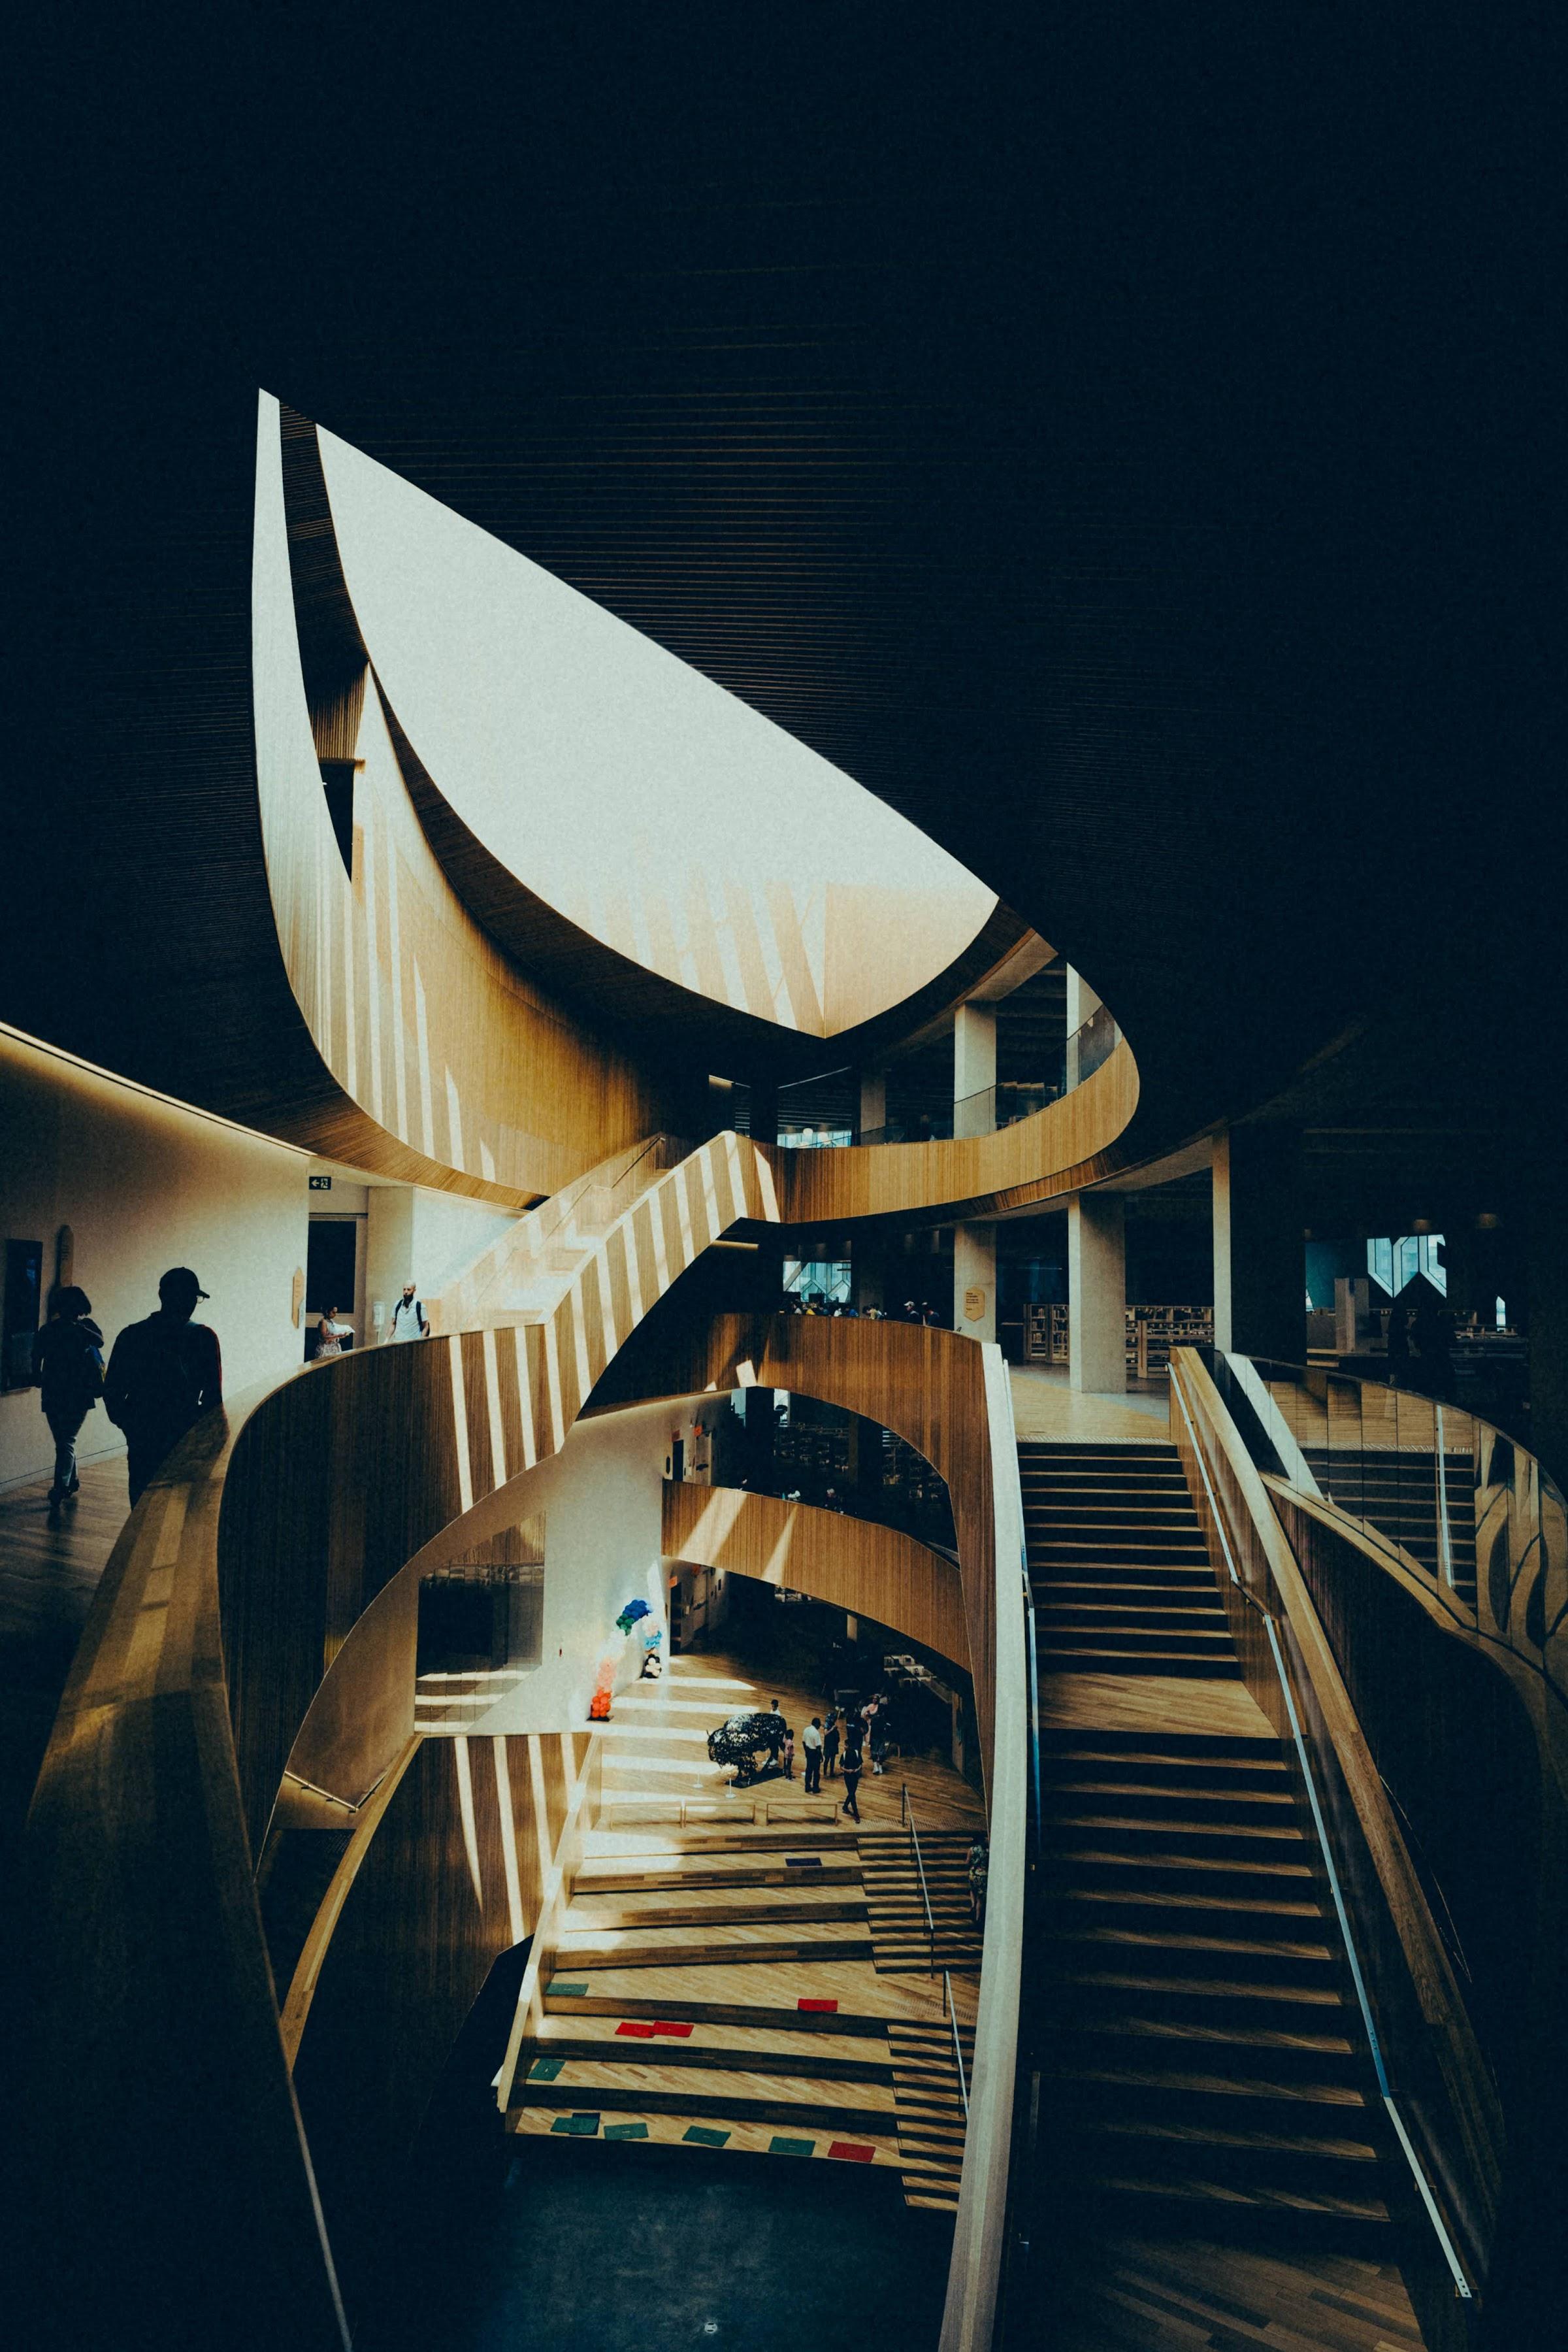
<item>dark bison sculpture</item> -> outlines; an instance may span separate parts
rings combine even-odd
[[[763,1765],[781,1759],[788,1730],[782,1716],[777,1713],[744,1711],[734,1716],[708,1734],[707,1748],[711,1762],[737,1767],[737,1785],[747,1783],[757,1778]]]

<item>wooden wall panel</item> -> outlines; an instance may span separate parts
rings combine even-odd
[[[447,881],[418,823],[375,680],[345,678],[319,693],[314,734],[291,574],[279,406],[265,397],[261,408],[252,595],[256,776],[267,875],[284,966],[324,1066],[321,1097],[307,1107],[280,1103],[267,1125],[287,1139],[381,1174],[526,1208],[620,1146],[670,1122],[662,1088],[628,1055],[523,977],[474,920]],[[323,750],[356,760],[354,877],[345,870],[327,811],[319,762]]]
[[[664,1487],[663,1546],[665,1556],[788,1587],[886,1624],[968,1670],[969,1654],[959,1572],[939,1554],[904,1533],[869,1520],[732,1488],[670,1482]]]
[[[639,1396],[685,1395],[751,1382],[815,1397],[891,1427],[927,1458],[947,1481],[954,1513],[967,1632],[988,1788],[993,1761],[997,1587],[995,1514],[984,1350],[969,1338],[925,1327],[849,1318],[728,1315],[695,1328],[670,1329],[643,1349],[615,1384],[615,1403]]]

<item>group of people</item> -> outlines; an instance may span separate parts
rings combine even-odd
[[[121,1329],[105,1363],[103,1330],[93,1318],[90,1298],[78,1285],[62,1285],[53,1295],[48,1318],[34,1339],[32,1370],[55,1448],[53,1480],[47,1501],[55,1513],[80,1493],[76,1445],[88,1416],[101,1402],[110,1420],[124,1433],[127,1444],[130,1501],[133,1507],[169,1454],[198,1420],[223,1402],[221,1350],[216,1332],[193,1319],[197,1305],[209,1297],[192,1268],[175,1265],[160,1277],[156,1312]],[[429,1328],[414,1283],[409,1282],[396,1306],[389,1336],[392,1340],[423,1339]],[[318,1357],[340,1354],[349,1329],[329,1308],[318,1326]]]
[[[1454,1391],[1453,1353],[1454,1317],[1435,1292],[1425,1291],[1413,1304],[1396,1297],[1388,1311],[1386,1328],[1387,1377],[1391,1386],[1412,1386],[1438,1400],[1451,1401]]]
[[[787,1315],[828,1317],[854,1319],[901,1320],[935,1328],[946,1328],[951,1317],[927,1301],[906,1300],[900,1310],[892,1310],[874,1306],[861,1307],[848,1302],[831,1302],[815,1292],[803,1295],[791,1292],[785,1295],[781,1311]]]
[[[179,1266],[167,1270],[159,1282],[159,1307],[153,1314],[120,1330],[105,1366],[102,1331],[93,1319],[90,1298],[78,1285],[63,1286],[54,1296],[50,1316],[33,1341],[33,1371],[55,1447],[54,1478],[47,1499],[52,1511],[72,1500],[80,1489],[76,1451],[81,1427],[100,1401],[110,1421],[123,1431],[127,1441],[130,1499],[133,1507],[172,1449],[204,1413],[222,1403],[221,1350],[215,1332],[193,1320],[196,1306],[208,1296],[192,1269]]]

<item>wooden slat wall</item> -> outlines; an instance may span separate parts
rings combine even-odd
[[[378,1622],[376,1642],[359,1642],[343,1687],[328,1682],[340,1650],[373,1600],[439,1530],[557,1451],[609,1360],[677,1276],[731,1225],[777,1217],[768,1159],[742,1138],[716,1138],[662,1176],[612,1224],[543,1324],[522,1325],[499,1312],[493,1326],[410,1346],[358,1351],[287,1381],[245,1415],[234,1445],[219,1531],[219,1581],[236,1746],[253,1849],[258,1855],[282,1772],[313,1702],[343,1733],[315,1747],[334,1756],[334,1792],[354,1800],[413,1731],[413,1674],[399,1665],[413,1637],[410,1609]]]
[[[671,1482],[664,1487],[663,1544],[665,1556],[788,1587],[886,1624],[967,1670],[968,1646],[958,1573],[943,1557],[903,1533],[872,1521],[737,1489]]]
[[[1137,1109],[1139,1085],[1136,1064],[1124,1040],[1087,1080],[1047,1108],[988,1136],[924,1143],[778,1151],[776,1161],[782,1214],[787,1223],[834,1223],[862,1216],[942,1214],[967,1218],[989,1217],[1044,1201],[1111,1175],[1124,1162],[1114,1148]]]
[[[960,1334],[901,1323],[831,1318],[728,1315],[716,1318],[701,1328],[669,1333],[640,1353],[627,1387],[643,1395],[686,1395],[748,1381],[818,1398],[892,1427],[927,1458],[947,1481],[954,1513],[968,1646],[988,1787],[990,1782],[993,1751],[996,1604],[995,1518],[984,1349]]]
[[[586,1733],[423,1740],[352,1879],[319,1973],[299,2048],[294,2080],[351,2322],[358,2325],[405,2217],[402,2179],[448,2053],[496,1958],[534,1932],[576,1779],[589,1769],[594,1739]]]
[[[525,1208],[623,1144],[670,1122],[662,1092],[627,1056],[522,978],[462,906],[430,849],[410,801],[375,682],[340,689],[320,714],[332,751],[357,757],[354,880],[345,871],[327,812],[304,677],[289,563],[277,404],[262,401],[252,597],[256,772],[267,877],[284,963],[324,1066],[321,1097],[307,1110],[281,1107],[275,1131],[375,1172]]]

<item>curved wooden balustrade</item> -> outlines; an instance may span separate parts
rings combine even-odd
[[[1124,1164],[1115,1148],[1138,1108],[1139,1084],[1136,1064],[1125,1040],[1120,1040],[1101,1067],[1047,1108],[988,1135],[930,1142],[779,1151],[776,1160],[782,1216],[788,1223],[831,1223],[867,1216],[989,1218],[1030,1206],[1103,1180]]]
[[[671,1559],[732,1572],[796,1591],[883,1623],[967,1670],[968,1644],[957,1571],[943,1556],[909,1536],[870,1519],[730,1487],[666,1481],[664,1498],[663,1550]]]
[[[435,1532],[557,1447],[614,1350],[667,1286],[731,1224],[777,1215],[765,1159],[732,1135],[705,1145],[637,1199],[573,1275],[544,1322],[356,1353],[236,1400],[176,1448],[128,1523],[101,1584],[41,1772],[27,1833],[40,2006],[33,2049],[40,2159],[61,2244],[72,2243],[113,2182],[113,2250],[129,2310],[141,2292],[149,2331],[172,2297],[195,2339],[245,2345],[341,2343],[342,2318],[284,2053],[253,1877],[300,1722],[365,1605]],[[360,1802],[412,1735],[413,1673],[393,1644],[354,1693],[364,1778],[308,1802]]]
[[[618,1347],[676,1276],[732,1224],[777,1217],[767,1156],[726,1135],[659,1176],[596,1244],[542,1320],[367,1351],[308,1370],[210,1418],[178,1448],[130,1520],[105,1578],[40,1778],[28,1832],[44,1999],[33,2057],[58,2222],[103,2200],[102,2151],[116,2155],[114,2252],[152,2315],[166,2307],[204,2195],[210,2222],[190,2294],[214,2341],[341,2342],[341,2316],[286,2060],[251,1870],[270,1822],[325,1825],[321,1808],[371,1809],[381,1774],[402,1763],[385,1819],[414,1801],[409,1632],[381,1647],[352,1640],[370,1602],[437,1533],[484,1501],[504,1512],[533,1465],[557,1448]],[[986,1349],[952,1334],[898,1325],[765,1317],[730,1319],[699,1343],[708,1380],[746,1377],[823,1396],[900,1429],[948,1478],[958,1534],[964,1607],[994,1819],[1021,1766],[1021,1729],[1008,1717],[1003,1755],[996,1756],[999,1570]],[[355,1770],[340,1788],[285,1780],[300,1724],[354,1649]],[[108,2101],[113,2121],[83,2137],[76,2092],[86,2084],[94,2114]],[[305,1955],[313,1982],[332,1964],[324,1930]],[[1006,2041],[1017,1990],[994,2010],[990,2042]],[[349,1876],[357,1887],[378,1846],[362,1839]],[[363,1896],[340,1885],[333,1899],[345,1917]],[[975,2099],[995,2124],[1000,2058],[988,2098]]]
[[[1300,1735],[1316,1789],[1389,2081],[1446,2231],[1473,2292],[1485,2281],[1497,2231],[1506,2138],[1502,2111],[1456,1974],[1338,1661],[1269,1493],[1198,1355],[1184,1348],[1172,1355],[1172,1431],[1205,1528],[1249,1689],[1282,1738]],[[1406,2273],[1413,2300],[1434,2347],[1470,2341],[1457,2320],[1451,2261],[1432,2230],[1412,2229]],[[1292,1721],[1280,1678],[1287,1673],[1296,1720]]]

